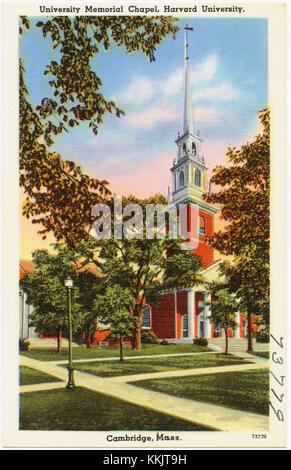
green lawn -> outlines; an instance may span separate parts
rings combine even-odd
[[[101,431],[118,430],[185,431],[213,431],[213,429],[186,421],[120,400],[79,387],[73,390],[54,390],[20,394],[20,430],[44,430]]]
[[[122,362],[118,361],[114,361],[75,363],[74,368],[81,371],[104,377],[108,377],[146,373],[170,371],[184,369],[198,368],[240,364],[249,362],[234,356],[221,354],[206,354],[208,353],[195,356],[182,356],[162,357],[143,359],[130,359]]]
[[[165,346],[157,344],[154,345],[150,344],[143,344],[141,351],[132,350],[130,346],[124,344],[124,356],[147,355],[172,354],[188,353],[208,351],[207,347],[200,346],[192,344],[170,344]],[[73,358],[78,359],[110,357],[119,357],[119,346],[109,347],[95,347],[87,348],[83,346],[73,348]],[[39,360],[49,361],[64,360],[68,358],[68,348],[66,347],[58,354],[54,348],[33,348],[28,351],[21,351],[21,354]]]
[[[255,356],[257,356],[269,359],[270,356],[269,351],[257,351],[258,352],[254,351],[256,352],[250,353],[253,354]]]
[[[36,370],[30,368],[25,366],[20,366],[19,370],[20,384],[21,385],[26,385],[43,383],[52,382],[58,382],[59,380],[57,378]]]
[[[175,396],[224,406],[241,410],[267,415],[269,414],[269,369],[258,369],[238,372],[229,372],[177,378],[134,381],[133,385]]]

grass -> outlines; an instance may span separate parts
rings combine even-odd
[[[20,394],[20,430],[48,430],[91,431],[126,430],[177,431],[209,431],[213,429],[193,423],[142,407],[79,387],[73,390],[54,390]]]
[[[132,350],[130,346],[124,344],[124,356],[126,357],[131,356],[169,354],[176,354],[208,351],[209,348],[192,344],[170,344],[166,346],[155,344],[143,344],[141,351]],[[109,347],[104,347],[100,346],[88,348],[83,346],[73,347],[73,358],[78,359],[110,357],[119,357],[119,346]],[[21,351],[22,355],[30,357],[34,359],[48,361],[67,360],[69,348],[65,347],[58,354],[54,348],[32,348],[27,351]]]
[[[26,385],[44,383],[53,382],[57,382],[60,380],[55,377],[51,376],[47,374],[30,368],[25,366],[20,366],[19,371],[20,385]]]
[[[230,355],[226,356],[223,354],[203,354],[195,356],[182,356],[162,357],[143,359],[135,359],[125,360],[124,362],[116,361],[93,362],[81,363],[75,363],[73,367],[77,370],[103,377],[111,377],[115,376],[148,373],[170,371],[184,369],[198,368],[242,364],[249,363],[242,359]]]
[[[132,383],[133,385],[178,397],[200,401],[265,415],[269,414],[269,369],[257,369],[238,372],[227,372],[178,378],[148,380],[136,381]]]
[[[252,355],[261,357],[269,359],[270,356],[269,351],[256,351],[258,352],[254,351],[256,352],[251,353]]]

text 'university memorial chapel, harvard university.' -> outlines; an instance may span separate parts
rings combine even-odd
[[[187,206],[188,218],[188,225],[191,221],[191,207],[199,207],[199,243],[194,253],[201,259],[201,268],[199,272],[205,284],[201,283],[194,287],[178,289],[170,292],[163,293],[162,300],[159,306],[147,304],[144,308],[142,327],[143,332],[153,331],[159,340],[165,339],[171,342],[192,343],[193,339],[202,337],[209,338],[224,336],[223,330],[214,326],[210,321],[211,308],[208,304],[210,297],[205,286],[210,282],[218,279],[218,270],[221,259],[214,260],[214,250],[206,244],[205,237],[210,236],[214,230],[214,217],[219,209],[215,206],[204,201],[202,196],[209,191],[207,180],[207,169],[201,151],[202,140],[198,131],[196,132],[193,126],[191,93],[190,86],[187,26],[185,32],[185,85],[183,128],[182,136],[179,132],[176,140],[177,148],[177,156],[174,160],[170,170],[172,174],[172,190],[168,195],[168,202],[176,207],[182,204]],[[20,288],[19,315],[20,337],[27,339],[36,338],[46,338],[45,333],[41,334],[37,333],[34,328],[29,326],[29,315],[34,307],[26,304],[26,294]],[[243,314],[237,313],[235,320],[238,326],[235,330],[229,329],[229,337],[242,338],[246,336],[246,327]],[[108,327],[100,328],[95,332],[93,344],[106,344],[109,332]],[[32,262],[22,260],[20,264],[20,279],[35,269]]]

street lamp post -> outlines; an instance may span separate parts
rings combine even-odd
[[[65,287],[67,287],[68,291],[68,303],[69,325],[69,357],[68,374],[69,372],[68,378],[68,382],[66,388],[69,389],[73,389],[75,386],[74,381],[74,377],[73,375],[74,371],[72,363],[72,321],[71,294],[71,290],[73,286],[73,280],[71,279],[66,279],[65,282]]]

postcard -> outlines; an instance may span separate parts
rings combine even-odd
[[[210,448],[285,448],[287,444],[287,407],[286,210],[286,4],[278,2],[126,2],[120,1],[2,3],[3,57],[3,364],[3,447],[8,448],[75,448],[156,450],[175,450],[177,460],[181,449]]]

